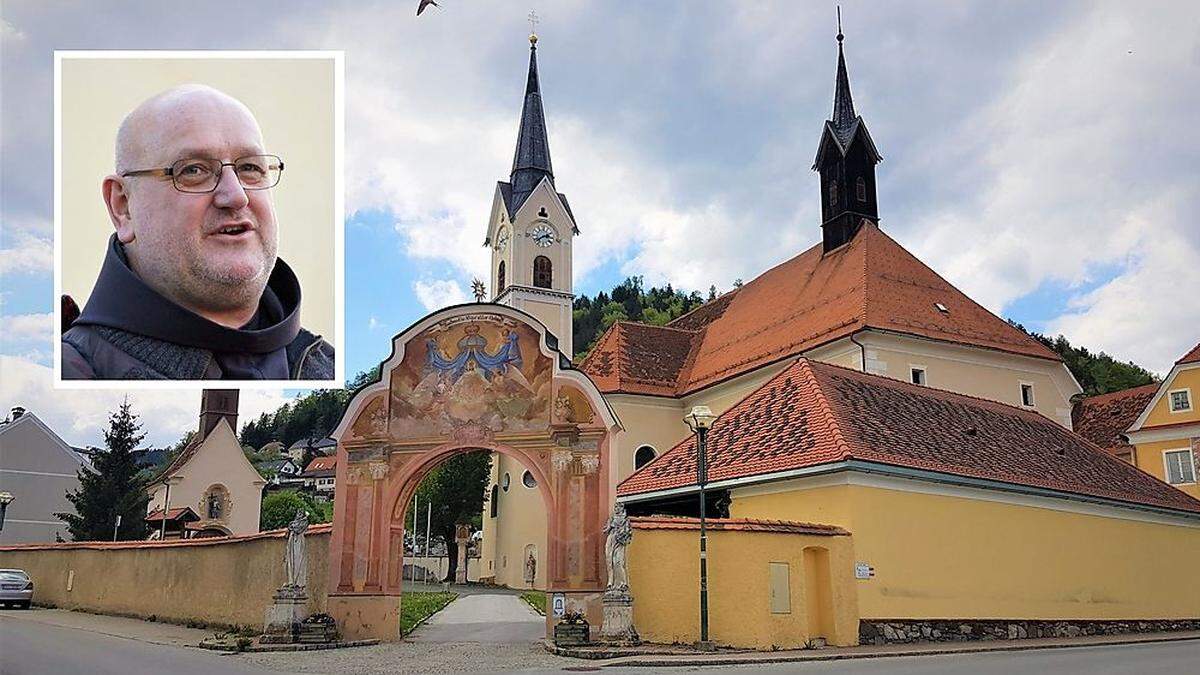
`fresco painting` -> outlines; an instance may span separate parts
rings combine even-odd
[[[540,334],[528,325],[506,317],[488,314],[472,314],[446,319],[421,332],[407,343],[402,363],[392,371],[389,435],[403,438],[422,438],[452,435],[456,430],[472,425],[484,427],[494,433],[516,433],[546,429],[552,398],[552,361],[538,350]]]

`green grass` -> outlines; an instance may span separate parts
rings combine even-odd
[[[521,594],[521,599],[530,605],[535,611],[544,616],[546,613],[546,608],[547,604],[546,593],[537,591],[528,591]]]
[[[400,630],[401,636],[406,636],[418,625],[457,598],[457,594],[449,592],[405,592],[401,598],[401,625]]]

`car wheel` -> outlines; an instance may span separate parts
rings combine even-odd
[[[28,610],[31,606],[31,601],[25,601],[18,604],[17,607],[20,609]]]

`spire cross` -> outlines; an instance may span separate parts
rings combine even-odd
[[[843,42],[844,36],[842,30],[841,19],[840,4],[837,7],[837,24],[838,30],[836,38],[839,43]]]
[[[531,10],[528,15],[527,18],[530,24],[531,28],[530,30],[531,34],[536,34],[536,26],[540,21],[538,16],[535,11]]]

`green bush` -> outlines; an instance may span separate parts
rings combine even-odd
[[[308,515],[311,524],[331,522],[332,518],[332,503],[315,501],[307,495],[293,490],[284,490],[270,493],[262,499],[260,515],[260,530],[267,530],[284,528],[291,522],[298,510],[303,509]]]

